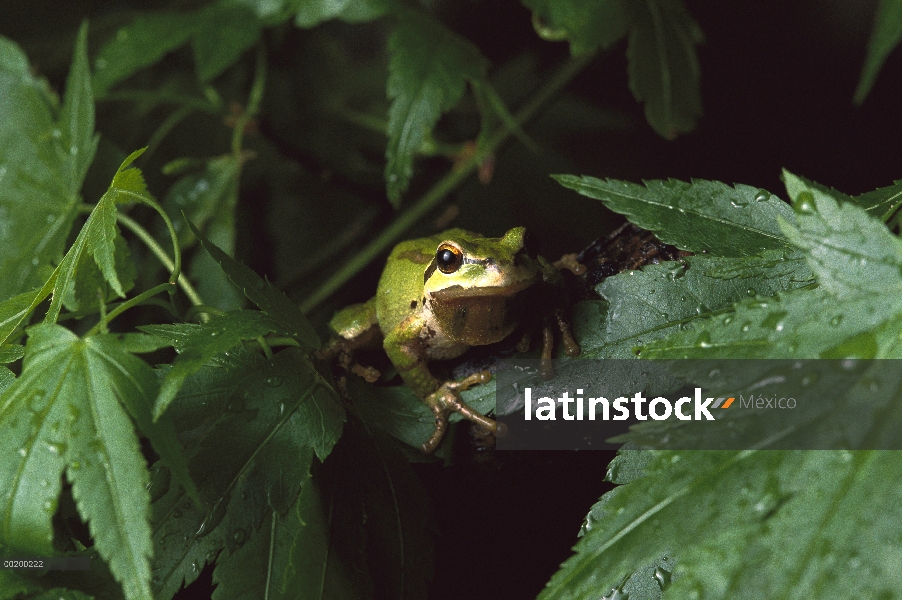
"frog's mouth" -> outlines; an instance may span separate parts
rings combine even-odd
[[[502,340],[512,332],[525,315],[529,307],[528,295],[520,293],[534,285],[542,277],[538,276],[513,285],[480,287],[470,289],[454,286],[430,294],[430,303],[432,311],[442,327],[444,333],[453,339],[471,346],[491,344]]]

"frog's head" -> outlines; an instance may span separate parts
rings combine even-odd
[[[525,228],[518,226],[499,238],[484,238],[458,230],[449,232],[449,237],[440,243],[430,264],[424,274],[424,290],[434,313],[445,333],[462,342],[471,345],[482,345],[500,341],[516,327],[521,311],[516,295],[541,280],[541,265],[529,246]]]

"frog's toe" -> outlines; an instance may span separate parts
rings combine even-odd
[[[448,416],[453,412],[458,412],[465,418],[495,433],[498,429],[498,424],[471,407],[459,397],[459,392],[475,385],[488,382],[491,378],[491,374],[486,371],[481,371],[458,382],[446,382],[424,400],[435,416],[435,429],[429,439],[421,446],[421,450],[426,453],[431,453],[437,448],[448,428]]]

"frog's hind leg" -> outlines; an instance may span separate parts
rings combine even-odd
[[[480,371],[458,382],[450,381],[443,384],[434,392],[424,399],[424,403],[428,406],[435,416],[435,430],[428,440],[420,448],[425,453],[432,453],[440,443],[448,428],[448,416],[453,412],[458,412],[465,418],[494,433],[498,431],[498,424],[493,420],[483,415],[464,402],[459,395],[460,392],[476,385],[486,383],[491,379],[491,374],[487,371]]]

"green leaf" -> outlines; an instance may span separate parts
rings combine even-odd
[[[646,0],[628,5],[634,11],[627,50],[630,89],[637,100],[645,103],[646,119],[659,135],[671,140],[681,133],[691,131],[702,113],[699,83],[700,70],[694,46],[703,41],[703,35],[697,23],[689,16],[680,0]]]
[[[87,53],[87,39],[88,29],[86,21],[81,27],[78,34],[73,62],[67,81],[64,102],[60,113],[59,122],[61,135],[60,142],[71,158],[67,163],[69,190],[70,195],[77,195],[96,151],[99,135],[94,133],[94,102]]]
[[[127,598],[150,598],[150,558],[152,551],[148,519],[150,501],[146,489],[147,471],[132,424],[120,401],[134,402],[148,394],[141,376],[129,371],[135,365],[121,356],[110,357],[110,349],[101,338],[80,339],[62,327],[45,323],[31,329],[21,376],[0,397],[0,426],[4,431],[0,444],[3,456],[18,458],[0,462],[0,488],[8,492],[0,497],[0,542],[4,547],[46,555],[53,553],[51,521],[61,488],[61,474],[65,468],[80,513],[88,522],[97,548],[122,586]]]
[[[66,589],[62,588],[53,588],[35,596],[30,597],[30,600],[92,600],[94,597],[77,590]]]
[[[707,252],[721,256],[753,256],[769,249],[790,249],[791,245],[779,227],[778,217],[794,223],[793,210],[784,202],[764,190],[739,184],[732,187],[717,181],[694,180],[688,183],[672,179],[646,181],[644,187],[633,183],[609,179],[603,180],[588,176],[554,175],[555,179],[562,185],[591,198],[602,200],[608,208],[626,216],[633,223],[656,234],[659,239],[682,249],[698,253]]]
[[[197,27],[192,36],[192,44],[199,81],[208,82],[221,73],[237,60],[244,52],[259,40],[261,32],[261,24],[254,12],[247,7],[237,4],[214,4],[203,9],[196,15]]]
[[[180,213],[184,214],[185,219],[173,218],[173,225],[177,232],[180,244],[186,248],[192,240],[192,230],[185,223],[193,224],[200,229],[204,229],[223,211],[234,212],[234,199],[237,193],[237,184],[240,173],[240,166],[232,155],[210,159],[206,163],[202,171],[186,175],[178,179],[169,189],[163,203],[164,211],[176,218]],[[168,237],[168,231],[161,232]]]
[[[205,239],[189,220],[189,226],[204,248],[228,276],[232,283],[242,291],[246,297],[277,323],[284,330],[294,336],[304,349],[314,350],[320,346],[318,335],[297,304],[291,301],[285,294],[257,275],[254,271],[230,257],[218,247]]]
[[[244,340],[253,339],[277,330],[277,326],[265,314],[254,311],[242,310],[215,317],[205,324],[192,327],[190,332],[183,339],[180,352],[164,379],[154,406],[154,419],[159,418],[175,397],[186,377],[197,371],[215,356],[227,352]],[[184,326],[157,325],[152,327],[144,326],[139,327],[142,331],[163,337],[165,331],[184,331]]]
[[[0,346],[0,364],[8,364],[17,360],[24,356],[24,346],[16,344],[5,344]]]
[[[0,572],[0,600],[14,600],[21,597],[22,594],[32,594],[40,592],[42,587],[32,580],[21,575],[13,570],[4,570]]]
[[[407,189],[413,173],[413,158],[442,114],[455,106],[463,94],[466,81],[485,77],[486,61],[477,48],[442,25],[431,20],[410,18],[396,27],[389,41],[390,58],[387,94],[392,102],[389,113],[386,175],[388,198],[397,207],[400,203],[402,193]]]
[[[0,121],[0,280],[3,284],[0,294],[0,302],[23,292],[44,285],[54,266],[60,261],[79,204],[78,191],[97,144],[93,133],[93,102],[84,80],[88,75],[85,63],[85,31],[79,37],[66,91],[65,103],[57,116],[57,101],[44,80],[33,77],[25,54],[10,40],[0,38],[0,113],[3,117]]]
[[[868,51],[857,88],[854,95],[854,102],[859,105],[865,100],[870,91],[879,72],[891,51],[897,46],[902,36],[902,0],[881,0],[876,16],[874,26],[869,43]]]
[[[183,45],[193,34],[197,25],[196,13],[162,13],[140,14],[128,25],[119,29],[114,38],[103,46],[95,59],[93,85],[94,92],[97,97],[103,97],[112,86],[143,68],[154,64],[169,52]]]
[[[833,197],[821,189],[806,186],[788,173],[784,173],[788,186],[798,190],[793,199],[796,212],[797,225],[784,224],[783,231],[792,242],[807,253],[807,259],[821,286],[837,295],[839,299],[860,294],[878,294],[891,296],[902,291],[902,241],[890,232],[884,224],[868,214],[863,208]]]
[[[902,205],[902,180],[898,181],[893,185],[882,188],[853,197],[832,188],[790,173],[784,169],[782,178],[787,188],[788,195],[792,199],[796,198],[800,192],[812,189],[818,190],[840,201],[853,203],[861,207],[869,214],[885,222],[889,221]]]
[[[123,161],[106,192],[92,211],[74,243],[59,265],[53,288],[53,297],[45,321],[56,322],[63,302],[72,310],[85,310],[85,303],[96,303],[102,300],[97,297],[97,287],[92,288],[83,284],[85,278],[99,285],[104,282],[108,283],[116,295],[124,297],[125,291],[131,287],[133,280],[120,281],[120,274],[116,264],[122,265],[123,261],[121,257],[125,249],[124,245],[119,246],[118,258],[116,240],[120,235],[116,224],[117,204],[130,201],[146,201],[150,198],[139,170],[129,166],[144,150],[135,151]],[[134,278],[134,270],[129,270],[127,274]],[[97,277],[94,265],[100,270]]]
[[[295,25],[304,28],[311,28],[323,22],[336,18],[353,23],[368,21],[375,19],[386,13],[390,4],[388,0],[294,0],[290,3],[290,7],[295,13]]]
[[[154,587],[158,597],[171,597],[182,584],[194,581],[204,563],[212,562],[223,548],[230,554],[242,546],[273,510],[282,514],[294,504],[316,452],[325,457],[340,436],[344,412],[334,392],[324,384],[306,357],[295,349],[288,349],[268,361],[256,353],[232,352],[225,362],[204,368],[189,379],[170,410],[180,416],[177,422],[183,427],[183,436],[199,437],[190,468],[207,508],[199,511],[180,490],[172,488],[154,504]]]
[[[726,279],[707,275],[711,271],[735,269],[749,260],[704,256],[693,256],[684,258],[686,264],[667,262],[647,266],[640,270],[629,271],[607,278],[596,289],[608,302],[584,302],[576,306],[574,328],[583,350],[581,358],[631,358],[635,347],[642,347],[642,356],[646,358],[647,346],[651,342],[693,327],[693,323],[729,309],[734,303],[758,294],[769,295],[806,284],[811,279],[797,279],[802,271],[777,272],[763,271],[756,275]]]
[[[573,599],[592,598],[619,585],[624,577],[671,550],[676,557],[673,579],[664,597],[720,599],[765,598],[892,597],[902,584],[902,577],[894,565],[901,559],[899,529],[894,525],[902,516],[902,491],[892,478],[902,461],[896,452],[864,451],[742,451],[655,451],[644,468],[646,475],[618,488],[604,505],[603,514],[577,543],[576,552],[553,577],[539,598]]]
[[[626,35],[630,20],[629,7],[619,0],[602,0],[595,2],[586,2],[578,0],[523,0],[523,4],[533,12],[533,22],[539,36],[552,41],[563,39],[569,40],[572,54],[576,55],[594,51],[598,48],[608,48]]]

